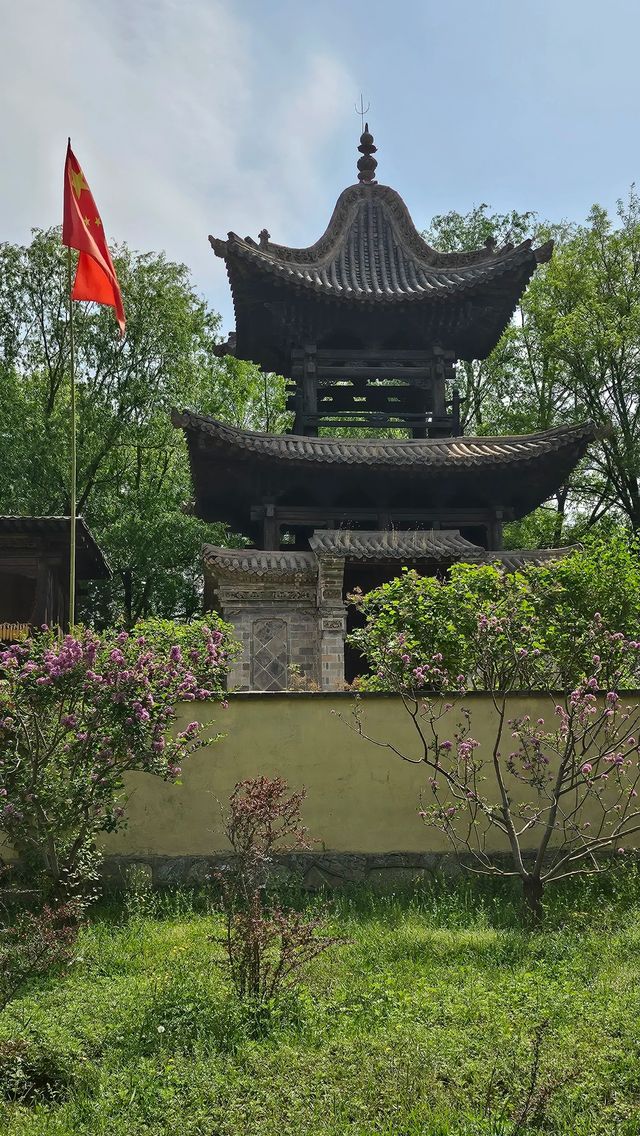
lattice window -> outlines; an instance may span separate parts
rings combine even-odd
[[[275,691],[285,689],[288,669],[287,626],[285,620],[268,618],[253,621],[252,632],[251,686],[255,690]]]

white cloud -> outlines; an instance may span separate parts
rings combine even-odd
[[[111,0],[100,4],[77,0],[25,0],[5,8],[0,53],[0,81],[5,109],[0,124],[0,146],[5,159],[0,192],[1,239],[26,239],[31,226],[47,226],[61,220],[62,172],[67,133],[94,191],[109,237],[142,249],[165,249],[170,257],[187,262],[198,285],[231,320],[224,267],[210,252],[206,234],[224,235],[227,229],[255,235],[265,224],[279,241],[308,243],[320,234],[308,231],[308,216],[321,201],[327,213],[326,185],[318,159],[351,111],[354,85],[340,61],[326,50],[301,47],[294,62],[278,56],[276,43],[267,69],[257,34],[265,32],[239,16],[233,0]]]

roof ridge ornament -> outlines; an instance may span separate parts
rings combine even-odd
[[[357,149],[363,156],[357,161],[358,175],[358,179],[361,184],[377,184],[374,176],[378,162],[372,155],[377,152],[377,148],[374,144],[373,136],[369,131],[368,123],[365,123],[364,130],[360,138],[360,144]]]

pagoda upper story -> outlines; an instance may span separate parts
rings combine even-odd
[[[256,241],[229,233],[226,241],[209,237],[215,253],[225,260],[234,302],[237,332],[223,350],[258,364],[263,370],[278,372],[290,380],[290,406],[295,412],[294,433],[313,435],[324,425],[408,429],[414,437],[459,435],[460,431],[454,390],[455,361],[485,358],[497,343],[537,265],[551,257],[551,241],[534,250],[531,240],[498,248],[491,242],[472,252],[440,253],[421,238],[399,193],[374,181],[376,148],[367,126],[360,139],[359,183],[342,191],[323,237],[306,249],[274,244],[265,229]]]

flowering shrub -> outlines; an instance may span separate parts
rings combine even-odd
[[[544,885],[570,876],[601,871],[605,865],[600,853],[624,854],[627,839],[640,829],[640,706],[626,704],[619,692],[621,685],[640,687],[640,642],[606,628],[599,612],[582,632],[580,650],[591,648],[588,671],[560,694],[549,695],[551,711],[533,721],[528,714],[509,716],[508,699],[512,691],[549,688],[561,678],[557,659],[546,645],[533,606],[522,602],[517,583],[494,600],[485,601],[468,630],[466,665],[472,660],[471,674],[451,672],[440,650],[426,658],[403,633],[392,633],[384,644],[377,626],[372,627],[378,679],[383,686],[399,693],[415,727],[416,750],[408,753],[383,740],[368,738],[408,761],[425,765],[429,774],[420,814],[425,823],[444,832],[455,847],[464,852],[471,869],[489,874],[520,877],[526,906],[535,920],[540,916]],[[492,692],[495,731],[487,748],[472,735],[472,712],[460,703],[471,684]],[[504,866],[488,852],[490,835],[501,837],[509,866]],[[357,703],[356,730],[367,738],[360,707]]]
[[[222,698],[228,655],[227,628],[219,622],[200,622],[181,627],[151,620],[130,633],[97,633],[81,629],[61,639],[48,629],[0,653],[0,825],[25,864],[42,883],[45,891],[60,896],[77,893],[95,873],[97,834],[117,830],[125,821],[124,775],[131,770],[141,770],[174,782],[179,778],[184,760],[207,741],[196,718],[177,734],[172,731],[178,702]]]
[[[367,624],[353,633],[350,640],[369,663],[369,673],[360,683],[361,688],[380,689],[391,680],[391,690],[401,676],[392,669],[402,662],[402,654],[411,654],[412,665],[431,667],[434,656],[440,656],[449,676],[464,675],[464,683],[471,689],[497,689],[506,682],[514,690],[511,673],[514,662],[513,645],[527,652],[521,677],[523,689],[569,688],[590,668],[593,654],[607,655],[608,643],[598,637],[603,630],[640,637],[640,548],[637,541],[616,540],[597,542],[545,567],[530,565],[509,575],[495,565],[455,564],[444,581],[409,570],[366,596],[354,596]],[[482,639],[478,634],[477,619],[482,616],[505,622],[510,631],[500,654],[496,639],[488,668]],[[621,688],[632,688],[636,680],[633,669],[616,674]],[[396,653],[396,642],[405,648]]]
[[[288,795],[287,781],[264,777],[238,782],[230,798],[230,811],[224,829],[234,854],[231,863],[216,874],[221,886],[225,923],[226,970],[239,997],[252,999],[259,1005],[264,1005],[278,996],[285,987],[295,983],[306,963],[339,941],[319,933],[323,921],[269,901],[267,889],[269,873],[275,852],[300,851],[310,846],[299,815],[305,791]]]

